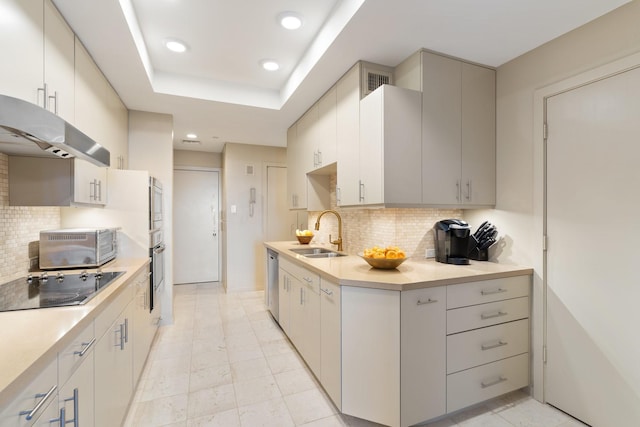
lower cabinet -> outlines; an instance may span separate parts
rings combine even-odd
[[[109,427],[122,424],[128,405],[133,393],[132,348],[132,343],[129,338],[130,324],[132,317],[132,304],[130,303],[111,325],[103,336],[96,342],[95,357],[95,365],[99,368],[95,370],[95,425]]]
[[[412,425],[441,415],[446,412],[446,360],[446,287],[434,287],[401,292],[400,346],[401,360],[401,417],[402,425]]]
[[[389,426],[406,427],[431,420],[528,385],[529,381],[529,308],[530,276],[521,276],[402,291],[340,285],[324,279],[298,264],[280,256],[279,323],[336,406],[342,413]]]
[[[150,311],[150,281],[147,269],[134,278],[134,284],[136,288],[136,292],[133,304],[133,329],[132,336],[136,338],[133,343],[133,386],[137,384],[147,359],[158,326],[157,319]],[[157,311],[160,311],[158,306]]]
[[[339,410],[342,406],[342,390],[341,377],[342,373],[341,364],[341,297],[340,286],[324,279],[321,279],[320,288],[320,382],[331,399]]]
[[[92,350],[83,355],[84,359],[66,383],[59,389],[59,398],[60,416],[62,419],[61,425],[65,425],[70,424],[74,426],[90,427],[94,425],[94,354]]]

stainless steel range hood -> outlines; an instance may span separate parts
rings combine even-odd
[[[110,154],[108,150],[97,143],[60,117],[39,106],[23,100],[0,94],[0,153],[28,156],[69,158],[76,157],[90,162],[98,166],[110,167]]]

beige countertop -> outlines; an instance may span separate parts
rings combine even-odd
[[[103,266],[102,271],[127,271],[114,282],[110,284],[84,305],[78,306],[0,312],[0,343],[0,407],[5,407],[18,392],[25,387],[56,357],[57,353],[72,341],[75,332],[79,332],[86,326],[129,284],[131,279],[149,262],[148,258],[117,259]],[[79,272],[79,270],[64,272],[70,274]],[[96,270],[87,269],[88,273]]]
[[[371,268],[361,257],[354,255],[349,255],[341,257],[319,258],[308,258],[291,251],[306,247],[313,247],[336,248],[328,245],[302,245],[295,241],[286,242],[264,242],[265,246],[277,252],[282,256],[298,263],[325,278],[344,286],[366,287],[379,289],[403,291],[428,287],[438,286],[532,274],[533,268],[511,265],[507,265],[491,262],[471,261],[470,265],[460,266],[440,263],[432,259],[408,259],[395,270],[383,270]]]

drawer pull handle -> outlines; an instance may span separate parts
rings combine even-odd
[[[506,316],[508,313],[499,311],[495,313],[484,314],[486,313],[481,314],[481,319],[484,320],[485,320],[498,317]]]
[[[55,385],[45,394],[40,393],[35,395],[36,398],[41,398],[41,399],[32,410],[28,411],[29,410],[21,411],[18,415],[26,415],[26,420],[31,420],[44,404],[54,393],[57,389],[57,385]]]
[[[481,346],[481,350],[484,351],[500,347],[508,345],[508,343],[501,340],[500,339],[497,343],[491,344],[482,344]]]
[[[501,383],[507,381],[507,378],[500,376],[500,377],[492,381],[486,382],[481,382],[481,387],[483,388],[487,388]]]
[[[501,293],[507,292],[507,290],[505,289],[499,288],[495,290],[481,290],[481,295],[483,296]]]
[[[95,343],[96,339],[94,336],[88,343],[83,342],[82,345],[84,348],[80,351],[74,351],[73,355],[77,355],[80,357],[84,356],[86,353],[92,346]]]
[[[333,293],[331,290],[327,289],[321,288],[321,291],[325,293],[325,294],[330,296],[334,294]]]
[[[429,298],[425,301],[419,299],[417,302],[417,305],[423,305],[427,304],[436,303],[439,301]]]
[[[308,277],[304,277],[303,280],[309,284],[312,284],[313,283],[313,279],[312,279]]]

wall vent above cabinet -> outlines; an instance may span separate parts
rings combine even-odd
[[[364,62],[362,65],[361,88],[361,99],[382,85],[387,84],[393,84],[392,69],[381,65],[368,63]]]

